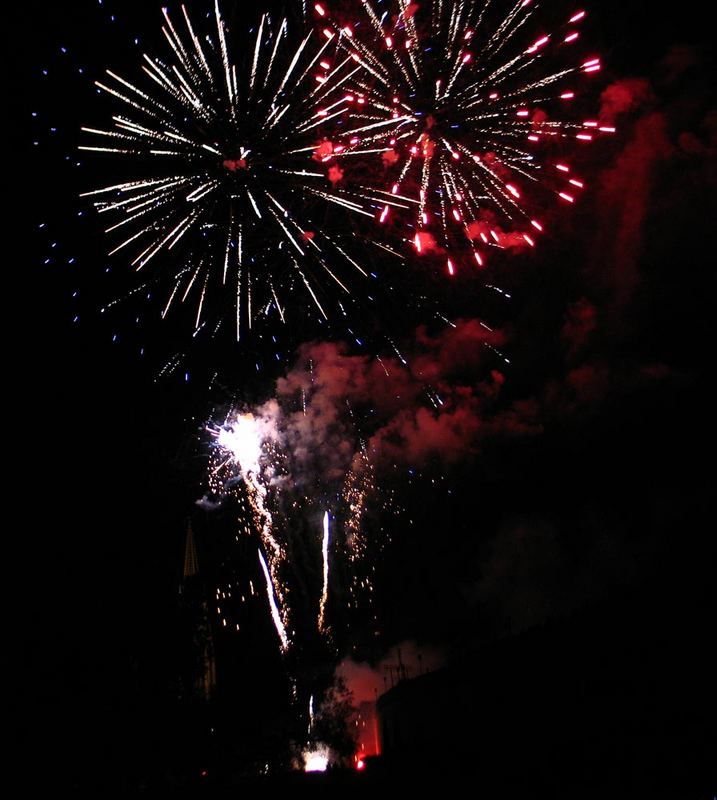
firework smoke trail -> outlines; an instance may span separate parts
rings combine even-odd
[[[267,584],[267,592],[273,621],[280,639],[282,650],[287,651],[289,644],[287,632],[288,618],[288,609],[279,573],[285,554],[283,548],[274,535],[272,514],[266,503],[268,493],[261,461],[265,446],[276,438],[276,433],[269,427],[269,423],[250,414],[236,415],[234,420],[218,430],[209,430],[216,438],[218,445],[229,457],[214,470],[215,474],[230,462],[238,469],[247,490],[247,497],[266,556],[259,550],[259,558]]]
[[[133,177],[85,192],[101,215],[112,219],[105,232],[120,236],[110,254],[130,252],[131,266],[149,273],[147,283],[168,283],[162,318],[174,307],[194,300],[196,312],[193,316],[194,336],[205,326],[213,311],[234,306],[237,339],[260,316],[273,315],[285,323],[287,310],[302,296],[321,318],[327,318],[324,291],[330,286],[343,296],[353,293],[353,282],[368,278],[347,242],[322,227],[327,207],[371,217],[360,195],[334,185],[331,169],[336,162],[331,143],[322,139],[350,108],[343,85],[361,68],[348,56],[332,60],[327,39],[311,31],[302,39],[295,39],[286,19],[275,25],[267,13],[260,18],[246,64],[232,62],[233,38],[217,2],[214,8],[213,33],[199,37],[184,6],[182,26],[176,26],[165,8],[163,31],[171,50],[169,61],[143,54],[143,82],[134,83],[110,71],[96,86],[120,104],[111,128],[83,127],[83,132],[94,140],[79,149],[131,161]],[[320,212],[318,221],[311,213],[314,207]]]
[[[378,11],[370,0],[361,0],[361,35],[335,35],[336,46],[364,69],[348,85],[357,108],[342,138],[341,160],[369,153],[381,153],[385,185],[366,187],[366,191],[379,206],[378,221],[386,223],[393,208],[413,208],[416,216],[404,221],[411,232],[406,238],[418,254],[445,253],[447,273],[454,275],[460,260],[452,250],[468,246],[473,267],[482,267],[489,248],[532,247],[543,226],[530,209],[545,206],[545,198],[571,205],[584,184],[562,158],[550,154],[565,138],[589,143],[597,134],[614,132],[614,127],[594,121],[562,121],[566,109],[579,93],[581,77],[600,71],[600,57],[575,57],[584,10],[567,15],[564,24],[547,35],[533,20],[533,0],[520,0],[501,17],[491,2],[429,0],[420,6],[408,0],[391,0],[387,10]],[[326,34],[350,30],[343,21],[329,21],[329,5],[321,2],[314,7]]]
[[[329,561],[330,527],[329,513],[325,512],[323,518],[322,558],[323,566],[323,583],[318,620],[318,627],[320,632],[325,632],[326,628],[325,621],[325,614],[328,597]]]

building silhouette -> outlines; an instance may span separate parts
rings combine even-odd
[[[179,587],[180,601],[180,615],[182,619],[186,657],[182,672],[182,687],[184,696],[209,701],[216,690],[216,659],[209,614],[206,587],[199,570],[199,563],[193,530],[190,522],[187,527],[183,571]]]

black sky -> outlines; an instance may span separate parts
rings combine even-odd
[[[464,460],[427,474],[426,483],[393,476],[403,506],[422,522],[411,530],[400,522],[382,569],[387,582],[379,589],[385,608],[382,645],[409,638],[465,647],[515,626],[529,626],[626,595],[655,597],[655,613],[710,624],[711,584],[713,404],[707,378],[714,360],[711,342],[714,255],[715,113],[709,52],[697,2],[668,10],[612,0],[595,7],[592,33],[606,65],[604,86],[629,77],[645,81],[647,97],[618,121],[619,134],[583,171],[593,174],[589,197],[534,256],[506,262],[504,279],[516,298],[508,312],[511,368],[505,372],[507,402],[532,402],[540,433],[488,437]],[[177,376],[155,382],[158,360],[138,358],[135,333],[113,344],[111,326],[93,318],[93,282],[78,304],[71,296],[77,285],[67,260],[75,257],[86,276],[99,258],[101,239],[68,240],[64,222],[77,205],[72,146],[94,96],[83,88],[99,65],[134,65],[125,52],[135,33],[156,37],[160,3],[33,3],[14,8],[11,123],[15,141],[6,152],[12,178],[11,224],[5,241],[8,321],[6,390],[11,394],[13,443],[7,454],[13,481],[6,525],[10,541],[20,546],[7,571],[20,574],[9,603],[21,616],[20,670],[29,688],[16,701],[27,737],[42,729],[48,747],[64,733],[69,715],[101,730],[126,702],[153,696],[159,706],[171,696],[175,603],[187,517],[195,514],[205,462],[197,433],[213,406],[230,400],[229,392]],[[621,189],[611,177],[616,164],[631,165],[658,132],[663,131],[667,147],[629,174],[648,177],[643,212],[627,256],[619,244],[628,222],[610,209]],[[265,399],[278,372],[240,369],[248,401]],[[453,493],[426,485],[440,470]],[[78,77],[67,64],[80,62],[89,74]],[[106,22],[115,4],[119,21]],[[84,319],[72,323],[78,306]]]

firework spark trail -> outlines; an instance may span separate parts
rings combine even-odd
[[[278,608],[275,594],[276,588],[265,559],[261,549],[258,549],[258,555],[262,570],[265,577],[268,599],[270,606],[272,618],[281,642],[281,648],[284,653],[289,649],[289,642],[282,616]]]
[[[325,632],[326,628],[325,614],[328,597],[329,564],[330,522],[328,512],[325,512],[323,518],[322,558],[323,564],[323,583],[318,620],[318,627],[320,632]]]
[[[363,35],[336,35],[347,28],[343,21],[332,20],[326,3],[315,6],[321,25],[334,34],[337,50],[350,56],[364,71],[357,80],[346,84],[355,110],[341,138],[340,160],[361,153],[381,151],[389,185],[364,187],[379,208],[378,221],[387,223],[400,198],[416,204],[415,217],[405,222],[415,233],[408,236],[418,254],[445,251],[447,272],[454,275],[458,261],[449,250],[469,246],[472,263],[483,267],[487,248],[532,247],[543,226],[531,209],[545,205],[545,199],[571,204],[584,181],[563,171],[550,154],[551,147],[565,139],[592,141],[598,133],[614,133],[614,128],[595,121],[548,120],[546,109],[560,118],[576,96],[580,78],[601,70],[599,57],[579,58],[574,55],[584,11],[575,12],[556,30],[530,38],[534,9],[530,0],[520,0],[498,19],[493,4],[474,0],[445,3],[437,0],[418,6],[406,0],[394,0],[383,14],[378,12],[370,0],[360,0],[361,12],[368,24],[361,26]],[[421,236],[430,230],[439,246],[421,248]]]
[[[121,104],[124,114],[113,116],[114,128],[84,127],[83,132],[101,143],[82,144],[79,149],[132,160],[133,179],[84,192],[100,212],[117,219],[106,231],[124,235],[112,248],[112,254],[136,249],[130,260],[135,269],[151,268],[158,279],[169,283],[165,316],[174,299],[195,300],[194,334],[202,328],[209,313],[235,306],[237,338],[250,329],[255,316],[275,313],[284,323],[287,308],[298,305],[294,289],[306,289],[305,299],[326,317],[318,292],[333,285],[344,296],[356,290],[349,282],[367,277],[367,273],[314,217],[314,206],[333,207],[349,214],[373,215],[362,193],[331,185],[326,171],[336,161],[330,143],[321,170],[313,169],[320,140],[350,109],[342,86],[363,70],[351,58],[329,59],[330,42],[313,32],[297,40],[285,18],[277,25],[264,13],[251,42],[249,64],[237,66],[233,60],[235,37],[214,1],[214,36],[199,37],[183,5],[184,31],[175,26],[165,8],[163,31],[172,55],[168,62],[143,53],[144,84],[136,83],[107,70],[108,79],[96,86]],[[302,247],[303,238],[310,234],[311,247]]]
[[[370,577],[367,573],[368,542],[363,525],[363,518],[366,511],[369,495],[374,493],[376,488],[373,483],[373,469],[363,444],[345,479],[342,494],[342,499],[347,511],[344,527],[346,535],[347,558],[351,568],[349,591],[351,596],[351,605],[357,609],[360,604],[360,595],[364,595],[370,604],[372,588]],[[362,590],[368,589],[367,593]]]
[[[268,492],[261,463],[264,445],[275,437],[274,431],[269,430],[266,423],[250,414],[236,415],[234,420],[218,430],[209,430],[215,437],[220,448],[228,454],[228,458],[216,468],[215,473],[230,461],[237,467],[247,489],[247,498],[266,556],[259,550],[260,560],[267,579],[267,589],[272,615],[284,652],[288,647],[287,625],[289,613],[280,575],[281,566],[285,556],[284,550],[274,534],[272,514],[266,503]]]

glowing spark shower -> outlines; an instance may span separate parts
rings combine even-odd
[[[83,132],[94,140],[79,149],[122,160],[127,178],[85,192],[101,215],[111,219],[105,231],[116,238],[109,254],[121,253],[146,278],[144,286],[156,284],[165,293],[162,318],[175,307],[190,302],[194,336],[206,326],[213,336],[232,307],[237,339],[261,315],[283,322],[304,299],[322,319],[327,317],[332,288],[345,297],[353,292],[353,282],[367,279],[343,212],[371,216],[361,197],[340,186],[332,143],[325,138],[326,125],[342,117],[349,107],[343,84],[361,69],[347,55],[335,61],[329,52],[330,42],[313,31],[297,39],[286,18],[277,24],[265,13],[254,32],[247,59],[238,32],[226,22],[216,1],[212,34],[199,35],[183,5],[181,25],[176,25],[165,8],[163,32],[171,51],[168,60],[143,54],[142,80],[128,80],[110,70],[96,86],[120,105],[110,128],[84,127]]]
[[[378,222],[389,224],[397,207],[396,218],[410,231],[403,235],[418,254],[446,253],[445,268],[450,276],[469,264],[481,268],[489,248],[533,247],[535,232],[544,231],[538,214],[552,204],[576,199],[564,191],[566,182],[581,189],[584,183],[575,175],[563,175],[555,159],[572,143],[591,141],[598,133],[612,133],[615,128],[584,119],[569,110],[591,74],[600,70],[600,58],[578,55],[579,27],[586,15],[584,11],[567,12],[559,25],[546,34],[532,0],[520,0],[514,5],[467,0],[454,3],[432,0],[421,4],[399,0],[376,6],[371,0],[361,0],[361,35],[335,37],[337,52],[348,54],[364,70],[348,84],[356,109],[344,134],[338,161],[375,152],[376,168],[370,171],[367,189],[376,193]],[[344,5],[337,7],[331,30],[337,33],[345,27]],[[322,25],[326,27],[329,8],[322,6]]]
[[[259,534],[263,549],[259,549],[259,558],[266,581],[268,598],[271,610],[271,615],[284,651],[288,650],[289,642],[287,632],[288,611],[280,575],[280,568],[285,555],[284,550],[274,534],[273,516],[267,502],[268,483],[272,475],[272,466],[262,464],[262,456],[276,438],[276,433],[265,421],[250,414],[237,415],[232,422],[217,430],[209,431],[216,437],[218,445],[226,458],[213,469],[214,476],[229,465],[238,470],[246,489],[247,501],[252,513],[254,525]]]
[[[334,554],[345,561],[336,574],[339,602],[336,607],[338,615],[355,613],[363,609],[372,611],[372,580],[375,568],[368,560],[368,541],[362,525],[369,493],[374,494],[371,465],[364,450],[353,460],[347,451],[343,465],[327,463],[325,472],[310,460],[314,450],[313,439],[321,433],[304,427],[305,417],[297,395],[281,404],[274,399],[245,412],[231,411],[222,423],[206,426],[211,438],[208,475],[209,493],[199,504],[211,511],[229,501],[237,512],[236,543],[247,537],[257,539],[254,548],[239,547],[244,561],[235,567],[245,575],[239,579],[243,585],[257,571],[246,554],[258,552],[259,564],[266,588],[269,611],[283,653],[288,653],[298,636],[319,637],[322,648],[336,645],[329,637],[330,627],[328,616],[331,591],[330,579]],[[321,537],[315,535],[317,508],[322,508]],[[326,497],[335,498],[331,511],[326,510]],[[295,437],[308,436],[302,445]],[[334,633],[343,634],[339,627]]]
[[[260,468],[259,461],[262,449],[262,443],[261,434],[255,418],[250,414],[238,415],[230,427],[220,429],[217,436],[218,444],[232,454],[236,463],[241,469],[244,474],[250,473],[255,474],[259,472]]]

